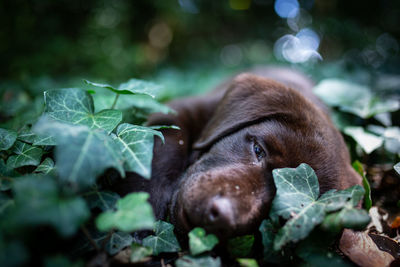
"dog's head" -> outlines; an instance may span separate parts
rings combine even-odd
[[[349,164],[348,153],[340,133],[335,129],[327,115],[319,108],[297,91],[274,81],[249,74],[241,74],[233,80],[214,114],[193,147],[198,155],[182,178],[179,188],[174,196],[171,208],[171,218],[178,231],[185,232],[196,226],[200,226],[222,238],[250,233],[257,229],[262,219],[266,218],[275,192],[272,169],[284,167],[296,167],[301,163],[307,163],[315,170],[320,182],[321,192],[334,188],[344,188],[360,182]]]

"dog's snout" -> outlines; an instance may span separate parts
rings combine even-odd
[[[232,204],[230,200],[226,198],[222,197],[219,197],[211,199],[207,216],[210,224],[216,227],[223,227],[232,226],[234,222],[234,217]]]

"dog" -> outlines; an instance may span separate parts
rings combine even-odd
[[[169,219],[175,226],[176,233],[182,236],[197,226],[205,228],[207,232],[216,234],[220,240],[256,232],[262,220],[268,217],[268,213],[276,190],[273,181],[272,170],[276,168],[295,167],[302,163],[306,163],[314,169],[319,181],[321,194],[331,189],[342,189],[361,183],[361,179],[351,167],[349,153],[340,132],[335,128],[329,116],[329,111],[312,92],[313,82],[303,74],[290,68],[274,67],[262,67],[236,76],[225,82],[207,95],[173,100],[169,104],[178,114],[153,114],[149,120],[149,125],[178,125],[181,130],[169,129],[162,130],[165,140],[165,145],[156,137],[155,141],[151,180],[145,180],[136,174],[131,173],[117,185],[116,191],[123,195],[134,191],[144,191],[150,194],[150,202],[158,219]]]

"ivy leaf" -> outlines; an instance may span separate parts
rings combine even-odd
[[[273,262],[276,257],[278,256],[277,252],[273,250],[274,239],[276,234],[276,230],[271,221],[269,220],[263,220],[259,228],[260,233],[261,232],[263,248],[264,248],[263,253],[263,258],[269,262]]]
[[[127,195],[123,198],[118,200],[116,206],[117,211],[107,211],[100,214],[96,219],[96,224],[97,228],[101,231],[108,231],[114,229],[120,230],[126,232],[131,232],[139,230],[150,229],[153,225],[154,221],[154,217],[151,205],[146,201],[150,196],[146,193],[132,193]]]
[[[148,127],[154,130],[170,129],[180,130],[180,127],[173,125],[153,125]]]
[[[134,109],[139,110],[146,115],[154,113],[159,112],[166,114],[176,112],[166,105],[159,103],[158,101],[147,95],[119,95],[118,100],[114,108],[120,110]],[[111,91],[99,89],[95,91],[95,92],[92,96],[94,100],[95,110],[99,111],[101,110],[110,108],[113,104],[115,99],[115,93]]]
[[[367,226],[371,219],[366,211],[364,210],[348,207],[347,207],[339,211],[328,215],[327,215],[324,220],[322,224],[322,228],[328,230],[332,232],[340,232],[344,228],[349,228],[353,229],[360,230]]]
[[[151,178],[151,164],[153,155],[154,135],[155,135],[161,138],[164,143],[164,138],[161,132],[146,127],[133,125],[125,123],[118,126],[116,133],[116,135],[112,135],[113,139],[119,147],[125,161],[125,170],[135,172],[139,174],[145,178]]]
[[[357,160],[352,164],[353,167],[356,171],[362,178],[363,186],[365,191],[364,198],[364,206],[367,211],[372,207],[371,190],[370,185],[364,171],[362,164]]]
[[[81,224],[88,219],[90,214],[85,202],[81,197],[64,197],[59,195],[59,190],[55,180],[50,177],[34,176],[26,176],[14,181],[13,185],[13,189],[15,197],[15,206],[9,216],[10,221],[9,225],[31,226],[42,225],[52,225],[61,235],[65,237],[73,235],[78,229]]]
[[[351,187],[344,190],[337,191],[336,189],[330,190],[324,193],[318,200],[321,204],[325,204],[325,211],[330,212],[338,210],[346,206],[354,207],[360,202],[364,195],[365,191],[360,185],[356,185]]]
[[[56,145],[55,139],[51,136],[40,136],[34,133],[29,129],[27,128],[23,128],[18,134],[18,140],[35,145],[36,146],[52,146]]]
[[[384,138],[367,132],[361,127],[355,126],[351,126],[349,127],[345,127],[343,132],[347,135],[352,137],[361,147],[365,152],[365,153],[369,154],[371,153],[378,148],[382,146],[384,139]]]
[[[0,159],[0,191],[5,191],[10,189],[13,180],[12,177],[16,177],[21,175],[20,174],[14,170],[14,169],[7,165],[5,163],[3,159]]]
[[[346,261],[331,249],[332,245],[338,238],[337,233],[328,232],[316,229],[304,241],[300,242],[296,248],[296,254],[308,264],[305,266],[315,266],[334,267],[338,266],[343,267],[347,267],[354,266]]]
[[[349,227],[357,227],[361,226],[358,218],[346,217],[342,217],[350,215],[342,210],[347,209],[351,209],[359,203],[365,192],[361,186],[357,185],[341,191],[331,190],[323,194],[318,200],[319,190],[318,180],[312,168],[306,164],[302,163],[296,168],[286,168],[273,170],[274,181],[277,189],[276,195],[273,201],[270,216],[273,221],[277,222],[280,216],[288,221],[285,224],[278,232],[274,240],[274,250],[280,249],[289,242],[296,242],[306,237],[314,228],[318,224],[324,220],[326,212],[331,212],[343,208],[340,212],[340,223],[345,220],[345,222],[337,226],[341,228],[344,224]]]
[[[175,265],[178,267],[201,267],[205,266],[210,267],[219,267],[221,266],[221,262],[220,258],[214,258],[210,256],[195,257],[187,256],[183,256],[183,257],[175,261]]]
[[[17,136],[17,134],[15,131],[6,129],[0,128],[0,150],[8,150],[13,145],[16,140]]]
[[[51,158],[46,158],[34,171],[34,172],[39,173],[48,174],[54,171],[55,171],[54,162]]]
[[[147,257],[152,255],[153,254],[153,250],[151,248],[142,246],[138,244],[134,243],[132,243],[131,247],[131,251],[130,262],[133,263],[137,263],[142,261]]]
[[[87,193],[85,193],[84,197],[88,203],[90,209],[97,208],[101,209],[103,212],[106,211],[114,209],[116,206],[117,202],[120,198],[120,197],[117,193],[109,191],[99,191],[95,190]]]
[[[94,86],[108,89],[118,94],[141,94],[148,95],[154,98],[156,94],[161,88],[162,87],[152,82],[149,82],[137,79],[130,79],[128,82],[120,84],[117,88],[107,84],[96,83],[85,80],[83,81],[86,83]]]
[[[59,89],[44,92],[45,108],[45,113],[52,118],[59,121],[74,124],[84,125],[94,129],[103,129],[109,133],[115,128],[122,119],[122,113],[118,110],[103,110],[95,114],[94,113],[94,109],[93,98],[84,90],[76,88],[69,88],[67,89]]]
[[[364,119],[369,118],[377,114],[396,111],[400,108],[400,105],[398,101],[391,99],[381,99],[374,95],[368,87],[363,86],[339,79],[325,79],[318,84],[314,89],[314,93],[330,106],[338,106],[340,110],[354,114]]]
[[[38,146],[54,146],[56,145],[56,141],[55,141],[54,137],[50,136],[37,135],[34,140],[33,145]]]
[[[126,247],[132,244],[133,238],[129,233],[118,231],[112,233],[111,238],[108,232],[102,232],[98,231],[94,225],[90,224],[91,225],[87,225],[87,230],[88,236],[90,236],[92,241],[94,241],[100,249],[103,245],[105,249],[108,254],[113,255],[119,252]],[[73,255],[79,255],[88,254],[86,253],[95,249],[92,243],[87,237],[86,235],[80,235],[72,250],[70,254]]]
[[[395,167],[393,167],[395,171],[399,174],[400,174],[400,162],[395,165],[393,166]]]
[[[43,149],[18,141],[16,141],[12,149],[12,152],[16,154],[9,157],[7,161],[7,165],[11,168],[16,168],[29,165],[32,166],[38,166],[40,163],[41,158],[43,153]]]
[[[86,126],[68,124],[50,120],[44,115],[33,127],[34,132],[52,135],[56,138],[58,145],[55,150],[55,154],[57,165],[57,170],[61,180],[67,182],[83,187],[91,186],[95,181],[97,176],[103,173],[105,169],[112,167],[116,168],[124,178],[125,175],[122,164],[122,157],[118,148],[110,136],[99,129],[90,129]]]
[[[155,235],[150,235],[143,239],[143,244],[144,246],[152,248],[154,255],[157,255],[163,252],[177,252],[181,249],[177,240],[173,232],[174,226],[166,222],[161,221],[157,221],[154,225],[154,229]]]
[[[36,134],[31,131],[30,131],[29,127],[23,127],[18,133],[18,140],[31,144],[33,144],[36,137]]]
[[[111,255],[113,255],[119,252],[126,247],[130,246],[133,241],[133,237],[128,233],[119,231],[112,234],[110,239],[107,243],[105,247],[106,251]]]
[[[215,235],[211,234],[207,235],[204,229],[199,227],[197,227],[190,231],[188,235],[189,237],[189,244],[191,255],[197,255],[203,253],[203,252],[212,250],[214,246],[218,243],[218,239]]]
[[[237,257],[242,258],[247,257],[250,253],[252,249],[254,242],[254,235],[244,235],[246,236],[241,236],[229,239],[228,242],[228,250],[230,254],[234,257]]]
[[[279,231],[274,241],[274,249],[278,250],[283,246],[290,241],[297,241],[306,237],[315,226],[323,221],[325,213],[325,205],[316,201],[319,195],[319,187],[318,180],[312,168],[306,164],[302,163],[296,168],[285,168],[273,170],[274,181],[277,189],[276,195],[273,201],[270,216],[272,220],[276,221],[279,216],[287,220],[286,224]]]

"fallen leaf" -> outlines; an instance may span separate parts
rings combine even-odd
[[[342,236],[340,241],[339,248],[352,262],[360,266],[369,267],[376,267],[389,266],[391,262],[395,259],[392,255],[379,249],[378,247],[372,239],[366,232],[356,232],[349,229],[345,229]]]

